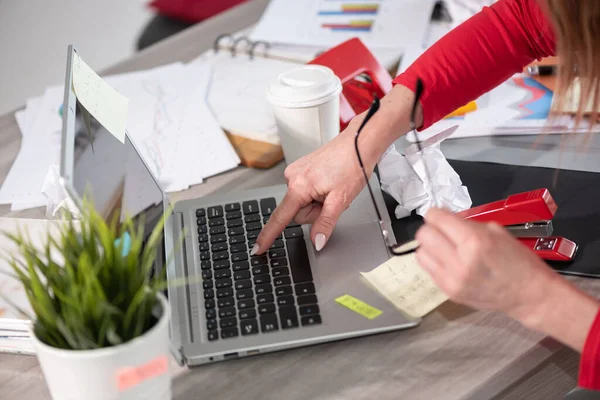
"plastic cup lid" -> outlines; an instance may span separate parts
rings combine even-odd
[[[280,74],[276,79],[272,81],[268,91],[268,97],[270,102],[284,107],[296,108],[305,107],[309,107],[329,101],[332,97],[337,96],[341,93],[341,81],[333,72],[330,68],[319,65],[305,65],[300,67],[291,69]]]

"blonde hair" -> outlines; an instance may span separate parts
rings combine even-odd
[[[598,121],[600,104],[600,0],[547,0],[549,13],[555,28],[557,44],[557,54],[559,58],[559,64],[557,82],[555,93],[555,106],[552,113],[561,114],[569,100],[569,90],[578,79],[580,87],[579,99],[572,99],[578,102],[578,108],[575,115],[576,127],[578,127],[586,114],[586,110],[591,103],[590,121],[594,122]]]

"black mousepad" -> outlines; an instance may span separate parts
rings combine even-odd
[[[600,174],[588,172],[508,165],[493,163],[448,160],[468,189],[474,206],[477,206],[505,198],[512,194],[543,188],[547,188],[558,205],[558,209],[553,220],[553,236],[562,236],[575,242],[579,246],[575,259],[569,263],[550,263],[560,273],[593,277],[600,277]],[[415,233],[422,224],[422,218],[413,212],[411,216],[400,220],[396,219],[394,212],[397,203],[392,197],[384,193],[387,209],[392,221],[393,230],[398,243],[414,238]]]

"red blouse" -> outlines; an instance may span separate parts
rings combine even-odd
[[[421,101],[424,120],[423,130],[453,111],[489,91],[523,69],[527,65],[535,60],[555,55],[556,44],[552,24],[538,0],[500,0],[486,8],[450,32],[429,49],[404,72],[395,79],[393,83],[402,85],[411,89],[415,87],[416,78],[420,77],[424,85],[424,90]],[[587,337],[581,357],[578,386],[594,390],[600,390],[600,311]]]

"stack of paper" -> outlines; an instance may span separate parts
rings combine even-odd
[[[200,183],[206,178],[236,167],[240,161],[224,132],[207,105],[206,98],[212,71],[210,63],[196,63],[190,64],[174,63],[153,69],[103,77],[107,83],[128,99],[127,132],[166,192],[180,191]],[[0,190],[0,204],[11,204],[11,211],[43,206],[47,203],[41,189],[50,166],[60,164],[63,89],[62,85],[47,88],[44,95],[27,100],[26,109],[16,112],[16,118],[23,137],[20,151],[9,173]]]

